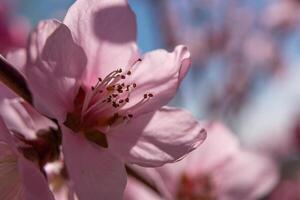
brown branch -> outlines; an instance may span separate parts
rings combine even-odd
[[[31,93],[23,76],[10,64],[0,55],[0,81],[4,83],[7,87],[14,91],[14,92],[25,100],[29,103],[32,104],[33,102]]]

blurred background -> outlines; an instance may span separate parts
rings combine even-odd
[[[178,94],[171,104],[189,109],[200,120],[221,120],[236,133],[246,147],[267,152],[281,162],[283,170],[292,166],[298,170],[300,143],[300,23],[300,0],[130,0],[131,5],[137,16],[138,28],[138,41],[141,51],[145,52],[159,48],[171,50],[178,44],[185,44],[191,49],[193,62],[192,68],[183,83]],[[66,10],[74,0],[1,0],[0,7],[0,51],[4,53],[14,48],[21,47],[25,44],[27,35],[31,28],[35,26],[39,20],[51,18],[63,19]]]

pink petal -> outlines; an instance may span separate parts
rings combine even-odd
[[[26,77],[28,81],[31,92],[32,90],[35,105],[42,113],[54,118],[64,119],[65,112],[72,106],[72,100],[76,94],[77,84],[85,70],[86,58],[82,49],[74,43],[69,28],[57,21],[50,20],[39,23],[36,29],[31,35],[28,50],[28,58],[25,70]]]
[[[77,135],[67,128],[62,125],[63,137],[63,149],[65,160],[71,180],[74,182],[74,188],[79,199],[88,200],[111,199],[121,200],[126,184],[126,174],[124,164],[111,153],[109,149],[103,149],[100,147],[89,142],[81,136]]]
[[[128,165],[127,163],[127,166],[137,174],[144,179],[156,189],[158,191],[151,190],[151,192],[156,194],[155,196],[159,195],[158,196],[167,198],[167,199],[171,197],[170,191],[169,191],[166,183],[167,180],[162,177],[160,173],[156,170],[158,168],[153,168],[141,167],[137,165]],[[139,185],[142,185],[150,189],[149,186],[146,186],[145,183],[142,183],[141,180],[136,180],[137,184],[139,182],[138,186]],[[132,176],[129,172],[129,177],[132,177],[132,179],[136,179],[136,177]],[[129,185],[127,181],[127,186]],[[172,165],[170,164],[165,164],[168,165]]]
[[[165,165],[156,169],[160,174],[169,190],[172,194],[176,194],[181,180],[182,176],[187,174],[191,177],[195,177],[202,174],[208,173],[214,170],[221,165],[222,165],[235,154],[238,150],[239,144],[237,139],[223,124],[216,122],[206,126],[207,133],[207,137],[203,144],[198,148],[194,151],[190,153],[187,157],[177,163]]]
[[[17,164],[17,159],[18,159],[17,155],[16,155],[8,144],[2,141],[0,141],[0,192],[0,199],[3,200],[14,200],[21,199],[23,198],[22,185],[21,181],[20,180],[20,175]]]
[[[169,193],[170,194],[166,194],[169,196],[169,199],[173,199],[175,197],[171,197],[177,193],[179,185],[180,187],[182,176],[185,175],[187,166],[189,166],[190,165],[188,161],[189,159],[188,160],[189,157],[192,153],[187,156],[187,157],[183,159],[178,162],[174,163],[169,163],[161,167],[155,168],[155,169],[160,175],[162,180],[164,180],[165,186],[168,189]],[[202,145],[198,148],[202,148],[203,143]],[[206,141],[203,142],[206,143]]]
[[[129,178],[127,183],[124,195],[123,200],[142,200],[140,199],[147,200],[163,200],[163,198],[159,196],[154,192],[150,189],[135,179],[133,178]]]
[[[49,127],[56,128],[56,125],[51,121],[37,112],[34,108],[32,108],[29,104],[18,98],[14,98],[16,99],[5,99],[1,102],[0,100],[0,109],[2,112],[0,114],[9,130],[12,130],[17,132],[26,137],[24,138],[31,139],[35,139],[37,135],[36,134],[39,130],[44,129],[48,129]]]
[[[0,175],[2,178],[5,177],[9,180],[1,180],[5,183],[14,183],[14,185],[8,186],[10,185],[0,184],[0,195],[1,199],[7,200],[14,199],[13,197],[24,199],[37,200],[43,199],[48,200],[54,200],[54,199],[48,187],[46,179],[40,171],[38,167],[34,165],[34,163],[24,159],[18,152],[7,129],[4,125],[3,121],[0,119],[0,160],[9,155],[11,159],[15,159],[15,163],[11,162],[5,165],[5,162],[1,162],[0,171]],[[9,195],[5,197],[1,196],[2,195]]]
[[[160,166],[166,163],[173,162],[183,158],[186,154],[190,152],[200,145],[204,141],[206,134],[203,128],[190,113],[179,109],[167,107],[163,107],[158,111],[154,113],[149,113],[133,119],[127,124],[108,134],[109,146],[123,158],[127,162],[150,167]]]
[[[9,147],[10,145],[12,152],[13,150],[16,155],[18,153],[16,153],[17,151],[14,144],[11,136],[9,131],[4,122],[2,118],[0,116],[0,141],[6,143]]]
[[[18,69],[20,73],[23,73],[26,62],[26,50],[23,48],[21,48],[14,51],[10,52],[6,55],[6,57],[7,61],[15,67],[16,67],[17,71]]]
[[[87,85],[94,85],[98,77],[104,78],[108,73],[121,67],[128,67],[138,56],[136,42],[136,23],[134,14],[128,5],[127,0],[88,0],[90,1],[82,0],[77,0],[71,7],[67,13],[64,22],[71,30],[76,41],[81,46],[82,46],[88,57],[88,67],[87,76],[85,79]]]
[[[214,177],[217,185],[219,195],[220,195],[222,200],[238,200],[242,199],[245,200],[249,200],[258,199],[264,196],[270,192],[278,182],[278,171],[277,167],[274,162],[267,157],[253,153],[249,152],[239,152],[232,160],[222,167],[216,170]]]
[[[22,179],[24,196],[26,200],[42,200],[40,199],[47,200],[54,200],[54,198],[52,194],[49,189],[48,184],[46,179],[36,166],[34,166],[31,162],[24,159],[25,158],[20,158],[18,161]]]
[[[206,140],[200,148],[190,154],[186,159],[189,164],[186,169],[186,170],[189,175],[194,176],[200,173],[208,173],[214,170],[218,167],[221,166],[235,155],[239,150],[239,142],[233,133],[222,124],[218,122],[215,122],[207,126],[207,136]]]
[[[164,50],[159,50],[153,51],[144,55],[141,62],[131,69],[132,73],[130,79],[138,85],[132,92],[130,96],[130,106],[135,104],[143,99],[144,95],[150,93],[154,95],[154,97],[150,98],[147,102],[137,108],[130,111],[134,114],[139,112],[139,114],[149,112],[158,109],[166,104],[173,98],[176,93],[180,83],[184,77],[188,70],[190,65],[190,53],[186,47],[182,46],[177,46],[173,52],[168,52]]]
[[[4,99],[12,99],[17,97],[17,95],[4,84],[1,81],[0,84],[0,101],[2,101]]]

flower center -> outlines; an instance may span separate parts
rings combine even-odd
[[[64,124],[75,132],[81,132],[88,139],[104,147],[107,147],[107,143],[105,133],[108,133],[112,129],[126,123],[134,117],[134,111],[151,99],[154,95],[151,93],[143,93],[139,101],[134,103],[131,102],[131,98],[132,92],[139,86],[130,80],[133,72],[132,70],[142,59],[138,59],[130,68],[128,71],[118,69],[111,72],[104,78],[99,77],[97,83],[93,86],[89,88],[81,86],[74,100],[74,104],[73,111],[68,113]]]
[[[192,178],[186,175],[183,175],[181,179],[180,185],[178,190],[177,197],[178,200],[216,200],[217,198],[214,192],[214,188],[213,183],[210,177],[208,176],[201,176],[196,178]]]

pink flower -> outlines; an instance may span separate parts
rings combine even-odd
[[[1,178],[0,187],[0,199],[7,200],[38,200],[43,199],[48,200],[54,200],[54,199],[48,187],[47,181],[43,175],[39,170],[39,166],[25,158],[22,153],[19,149],[20,147],[15,142],[5,126],[1,118],[0,119],[0,180]]]
[[[157,169],[161,177],[160,179],[155,178],[155,180],[164,181],[165,185],[168,189],[167,192],[163,192],[164,199],[181,200],[207,199],[230,200],[255,200],[260,198],[267,194],[277,183],[278,177],[276,165],[267,157],[251,152],[240,149],[238,141],[232,133],[219,123],[214,123],[208,129],[208,136],[206,141],[202,146],[192,153],[186,158],[178,163],[166,165]],[[141,194],[143,190],[143,196],[155,196],[159,199],[163,199],[151,191],[145,192],[145,187],[133,181],[129,181],[125,193],[125,197],[132,200],[141,199],[142,196],[138,196],[133,194]]]
[[[63,153],[70,178],[74,183],[74,187],[79,199],[121,199],[126,183],[126,175],[124,163],[132,163],[149,167],[154,167],[179,160],[202,143],[206,135],[204,130],[190,113],[176,108],[164,107],[175,94],[181,81],[187,72],[190,64],[190,54],[186,47],[178,46],[172,53],[162,50],[157,50],[140,57],[136,44],[136,27],[135,16],[129,7],[126,0],[77,0],[69,10],[63,23],[54,20],[42,21],[31,35],[27,51],[27,63],[25,69],[25,74],[34,98],[34,104],[39,111],[52,118],[57,119],[61,127],[63,136]]]

